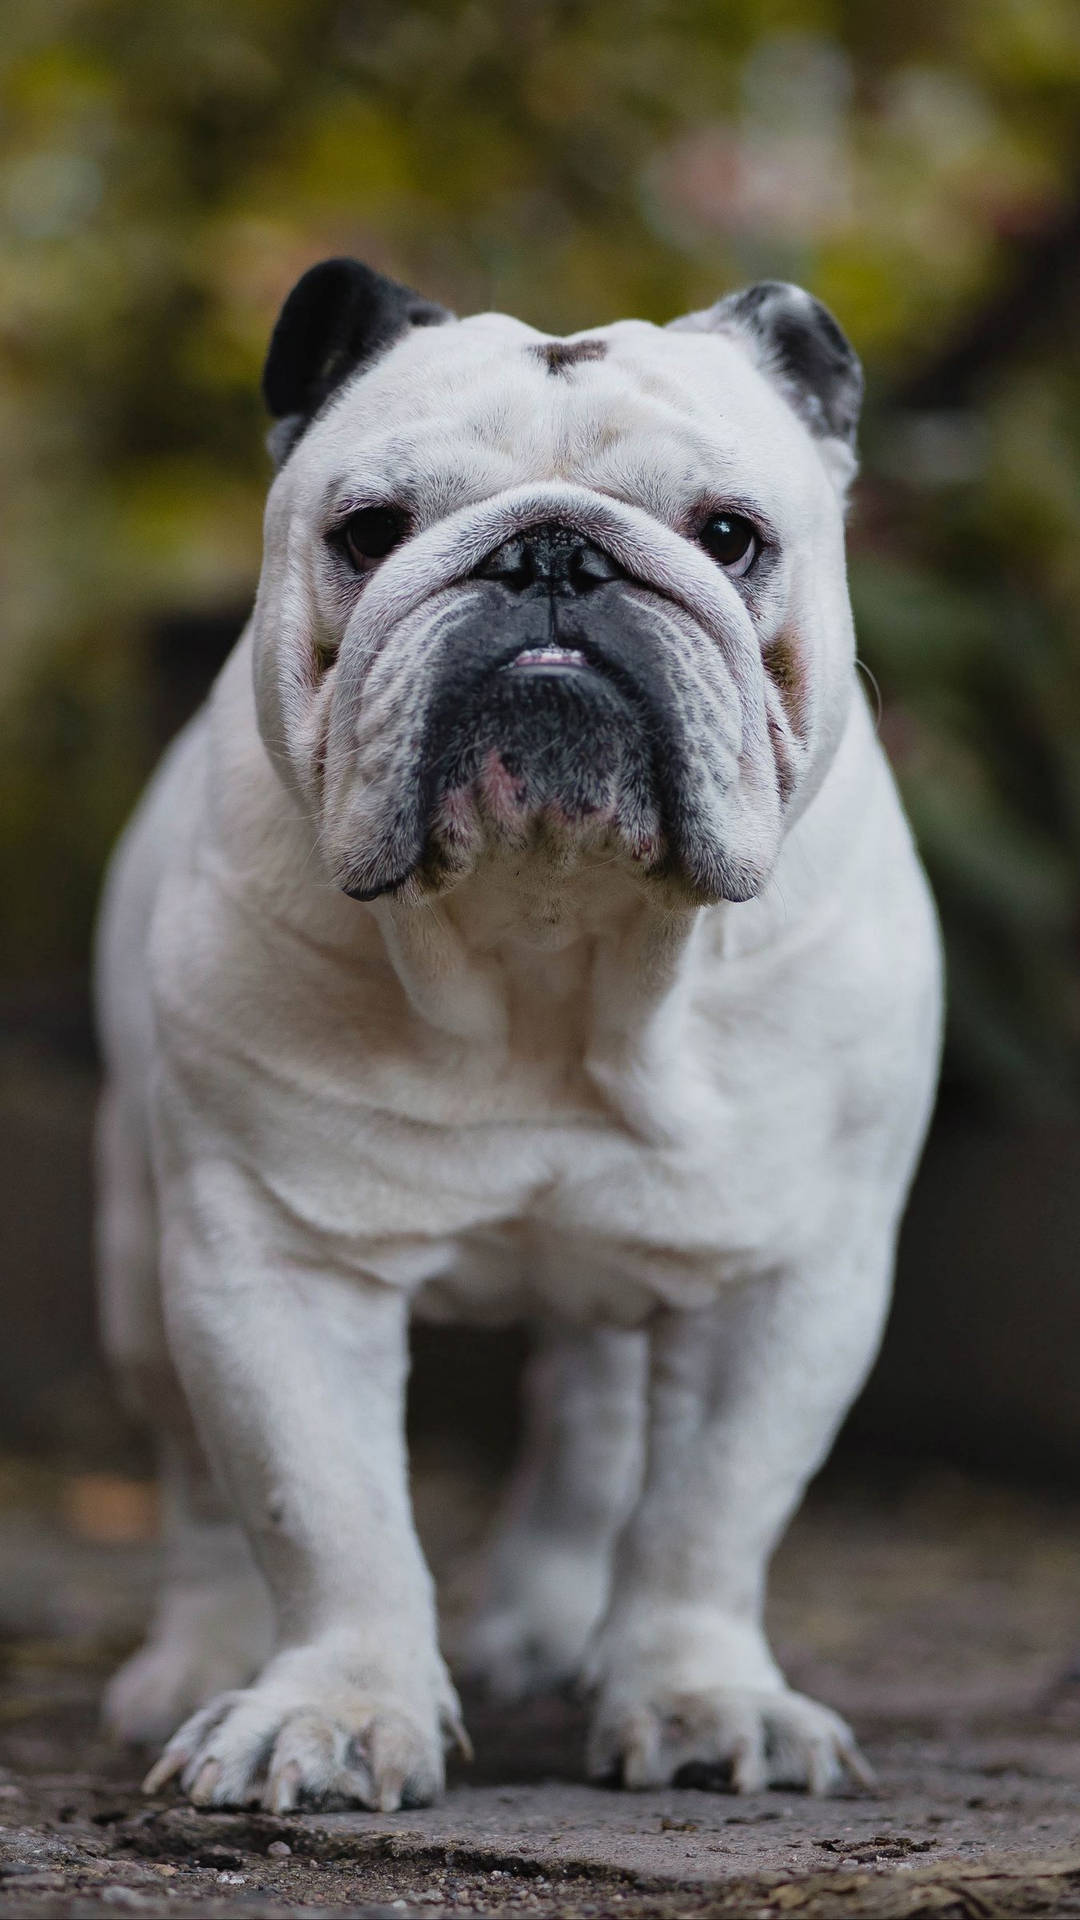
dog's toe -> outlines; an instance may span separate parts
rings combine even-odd
[[[443,1739],[464,1739],[455,1698],[443,1671],[434,1670],[431,1691],[362,1685],[306,1649],[276,1661],[253,1687],[221,1696],[181,1726],[146,1779],[145,1790],[154,1794],[175,1780],[196,1806],[258,1805],[281,1814],[299,1806],[357,1805],[384,1812],[431,1803],[443,1789]]]
[[[797,1787],[818,1795],[835,1791],[847,1776],[866,1788],[873,1784],[873,1776],[846,1723],[828,1708],[786,1689],[764,1690],[723,1687],[691,1694],[671,1694],[651,1700],[601,1702],[591,1733],[588,1760],[592,1778],[617,1779],[630,1788],[660,1787],[675,1782],[742,1792],[757,1791],[770,1786]]]

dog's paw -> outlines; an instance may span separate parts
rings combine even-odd
[[[244,1685],[265,1661],[271,1647],[272,1623],[268,1596],[263,1584],[253,1572],[251,1577],[217,1589],[179,1588],[165,1595],[152,1632],[145,1644],[120,1667],[105,1689],[101,1712],[107,1729],[118,1738],[136,1744],[156,1745],[168,1739],[180,1723],[218,1694]]]
[[[608,1581],[608,1566],[580,1554],[534,1549],[515,1555],[511,1577],[498,1580],[491,1599],[466,1629],[455,1664],[464,1677],[483,1686],[496,1699],[509,1703],[564,1686],[579,1674],[586,1646],[605,1603]]]
[[[777,1786],[804,1788],[815,1794],[827,1794],[839,1786],[847,1775],[863,1786],[872,1786],[873,1776],[847,1724],[830,1709],[785,1688],[763,1689],[722,1686],[685,1693],[670,1692],[649,1698],[600,1700],[589,1737],[588,1770],[592,1779],[616,1779],[629,1788],[653,1788],[671,1784],[678,1777],[687,1784],[746,1792]]]
[[[221,1695],[186,1722],[174,1736],[143,1785],[151,1795],[175,1779],[196,1806],[256,1805],[279,1814],[298,1806],[357,1805],[383,1812],[429,1804],[440,1796],[444,1779],[444,1745],[455,1739],[468,1752],[457,1700],[441,1662],[429,1662],[433,1669],[428,1686],[414,1670],[401,1685],[394,1685],[366,1654],[311,1646],[279,1654],[253,1687]]]
[[[527,1612],[509,1607],[480,1614],[469,1629],[456,1665],[464,1678],[484,1688],[495,1700],[512,1704],[541,1693],[558,1690],[572,1680],[578,1669],[585,1640],[574,1636],[564,1637],[550,1630],[546,1622],[533,1620]]]

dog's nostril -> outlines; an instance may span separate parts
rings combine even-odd
[[[621,571],[614,560],[600,550],[586,543],[572,549],[567,568],[567,579],[572,590],[579,593],[586,593],[620,576]]]
[[[476,570],[476,576],[497,581],[514,591],[520,591],[533,584],[536,578],[535,556],[525,537],[518,537],[507,541],[486,558]]]

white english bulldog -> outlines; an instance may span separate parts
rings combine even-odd
[[[440,1792],[446,1743],[467,1744],[411,1514],[403,1417],[410,1315],[535,1322],[525,1453],[492,1548],[488,1598],[465,1649],[467,1665],[507,1697],[582,1675],[594,1697],[589,1774],[643,1788],[676,1780],[827,1790],[865,1767],[842,1719],[787,1687],[762,1630],[768,1559],[872,1360],[886,1311],[897,1224],[931,1104],[939,1046],[940,964],[933,908],[857,679],[842,534],[862,376],[831,316],[799,288],[765,282],[661,328],[632,320],[558,340],[501,314],[457,319],[352,260],[311,270],[287,300],[264,376],[277,460],[255,613],[205,707],[172,748],[114,861],[100,936],[100,1000],[108,1074],[100,1131],[104,1328],[128,1391],[158,1428],[165,1471],[170,1572],[148,1643],[111,1682],[106,1712],[126,1737],[169,1741],[147,1786],[175,1780],[196,1804],[418,1806]]]

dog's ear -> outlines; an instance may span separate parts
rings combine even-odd
[[[844,486],[855,472],[855,440],[863,392],[863,376],[859,359],[832,314],[804,289],[787,282],[763,281],[724,297],[710,308],[683,316],[669,324],[673,330],[723,332],[743,338],[762,371],[771,378],[816,438],[830,443],[836,454],[833,464],[838,481]]]
[[[350,374],[376,357],[411,327],[440,324],[453,317],[445,308],[426,300],[411,289],[348,257],[324,261],[305,273],[288,296],[274,329],[263,374],[262,388],[265,404],[277,423],[270,433],[271,450],[280,465],[329,394]]]

